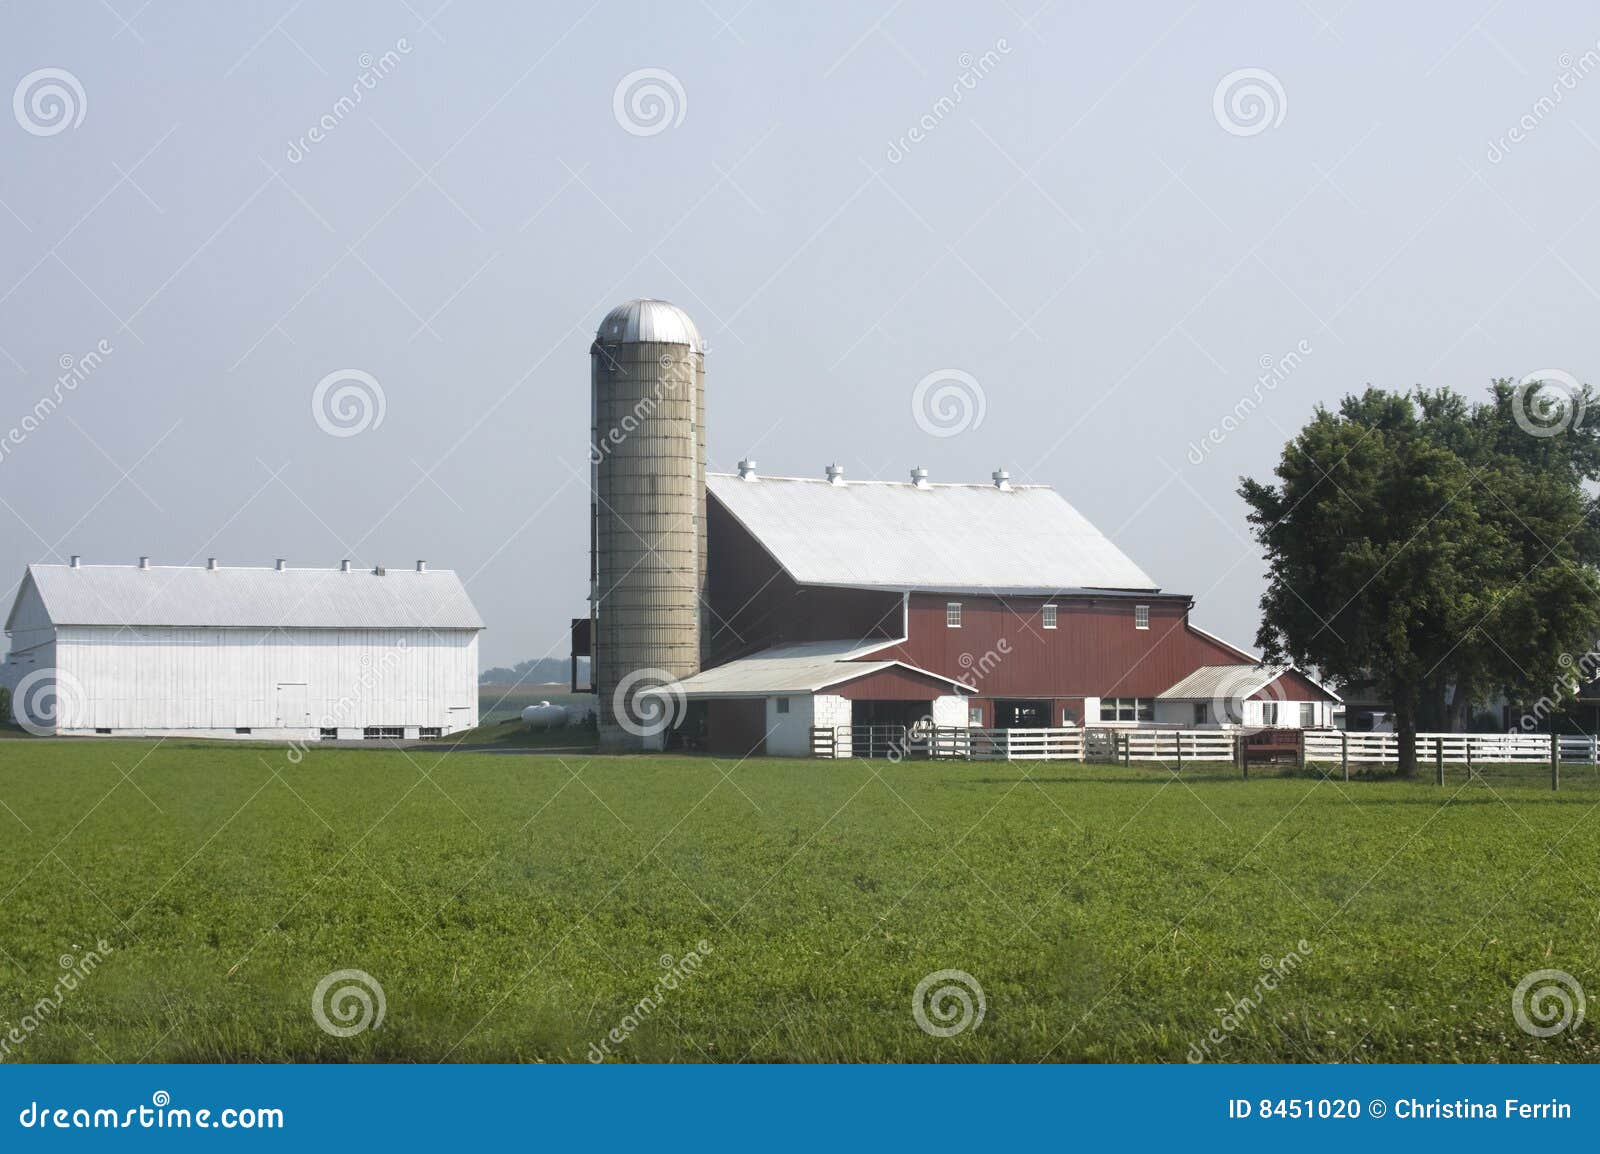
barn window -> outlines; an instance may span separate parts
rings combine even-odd
[[[252,731],[250,727],[238,727],[233,731],[238,735],[246,735],[251,734]]]
[[[1136,629],[1145,630],[1149,629],[1149,606],[1144,604],[1140,604],[1134,606],[1134,623]]]
[[[982,727],[984,719],[982,706],[974,704],[969,707],[969,725],[973,726]]]
[[[788,714],[790,711],[790,699],[787,697],[780,697],[775,699],[776,703],[776,712],[779,714]]]
[[[1045,604],[1042,610],[1042,628],[1049,630],[1057,629],[1057,607],[1053,604]]]
[[[1207,724],[1208,718],[1208,708],[1206,704],[1202,702],[1195,702],[1193,708],[1193,725],[1198,726]]]
[[[1300,724],[1302,728],[1312,728],[1316,725],[1315,712],[1315,704],[1310,702],[1301,703],[1299,708],[1300,718]]]
[[[419,727],[419,737],[424,739],[433,738],[438,738],[442,736],[442,727]]]
[[[337,728],[328,728],[324,727],[319,729],[319,738],[326,740],[335,740],[338,736],[338,732]]]
[[[960,602],[948,602],[946,606],[946,622],[947,628],[961,628],[962,605]]]
[[[95,730],[96,734],[108,735],[112,733],[112,729],[108,727],[102,728],[97,727]]]
[[[1278,703],[1275,701],[1266,701],[1262,703],[1263,719],[1263,724],[1267,726],[1275,726],[1278,722]]]

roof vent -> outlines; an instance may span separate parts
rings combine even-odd
[[[829,464],[826,468],[826,478],[829,483],[835,485],[844,485],[844,469],[840,466],[836,464]]]
[[[71,568],[76,569],[81,568],[81,560],[80,555],[75,554],[70,556],[69,564]]]
[[[277,572],[284,572],[287,568],[287,561],[283,558],[277,558],[275,567]]]
[[[416,572],[421,573],[427,572],[427,561],[420,559],[416,563]]]
[[[992,475],[995,487],[1002,491],[1011,491],[1010,477],[1008,472],[1003,467],[996,470]]]
[[[381,564],[375,566],[372,571],[373,575],[382,577],[386,575],[386,570]]]
[[[919,489],[926,489],[929,487],[928,478],[928,471],[923,467],[919,465],[913,467],[910,473],[912,484]]]
[[[150,566],[150,559],[148,555],[144,555],[139,557],[138,567],[142,570],[148,570]]]
[[[340,562],[340,571],[347,573],[351,571],[351,562],[349,559],[345,559]]]
[[[751,458],[744,458],[738,462],[738,475],[741,480],[750,481],[758,480],[756,459]]]
[[[208,571],[216,571],[218,567],[217,558],[213,557],[208,558],[206,567]]]

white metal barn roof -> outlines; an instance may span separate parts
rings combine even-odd
[[[953,680],[898,660],[871,661],[859,659],[896,642],[882,641],[865,645],[858,641],[823,641],[772,648],[704,671],[673,684],[689,698],[740,697],[813,693],[884,669],[900,668],[948,682],[955,692],[972,692],[969,688]]]
[[[1161,700],[1213,700],[1219,698],[1249,698],[1289,672],[1297,672],[1335,701],[1342,700],[1339,695],[1315,679],[1289,664],[1267,665],[1204,665],[1156,697]]]
[[[370,570],[176,567],[171,566],[30,564],[26,580],[34,584],[54,625],[218,627],[483,629],[483,623],[455,572],[444,570],[391,569],[381,576]]]
[[[1158,591],[1153,580],[1051,487],[1027,485],[1004,489],[988,484],[928,484],[871,481],[832,483],[821,479],[764,477],[754,481],[727,474],[707,474],[708,491],[767,549],[797,583],[803,584],[941,591],[998,591],[1051,593],[1082,589]]]

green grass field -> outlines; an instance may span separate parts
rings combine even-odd
[[[1553,794],[1537,770],[1507,771],[1485,783],[1330,782],[1311,776],[1254,776],[1097,766],[558,757],[379,750],[314,750],[292,765],[281,748],[225,744],[19,740],[0,743],[0,1014],[13,1040],[4,1061],[584,1061],[613,1028],[612,1057],[637,1061],[1182,1061],[1214,1031],[1208,1057],[1224,1061],[1600,1061],[1594,1021],[1544,1040],[1522,1032],[1512,1018],[1512,988],[1531,970],[1562,969],[1600,993],[1600,793],[1590,769]],[[319,979],[343,968],[369,972],[387,999],[382,1027],[340,1038],[318,1028],[310,1004]],[[913,992],[925,974],[965,970],[984,991],[983,1020],[953,1037],[924,1033],[912,1016]],[[60,974],[103,938],[112,950],[51,1012],[39,1012]],[[663,993],[663,962],[694,951],[703,964]],[[1286,972],[1263,992],[1264,962]]]

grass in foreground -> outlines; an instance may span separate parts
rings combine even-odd
[[[314,749],[296,766],[277,747],[18,740],[0,745],[0,1014],[25,1034],[6,1061],[583,1061],[608,1032],[640,1019],[611,1053],[625,1060],[1182,1061],[1215,1028],[1214,1060],[1597,1061],[1595,1024],[1538,1040],[1513,1023],[1511,990],[1530,970],[1563,969],[1600,991],[1600,787],[1576,773],[1561,794],[1521,769],[1481,782],[1330,781],[1294,776],[1235,778],[1219,767],[1176,780],[1156,769],[1091,766],[557,757]],[[313,1022],[312,990],[327,973],[363,969],[381,984],[388,1004],[381,1028],[340,1039]],[[965,970],[984,990],[983,1021],[952,1038],[928,1035],[913,1020],[912,991],[932,970]],[[38,1014],[63,969],[104,938],[114,949],[51,1013]],[[663,958],[680,959],[706,941],[701,969],[662,994]],[[1299,955],[1279,987],[1257,997],[1263,966]],[[661,993],[660,1007],[638,1014],[640,999]]]

